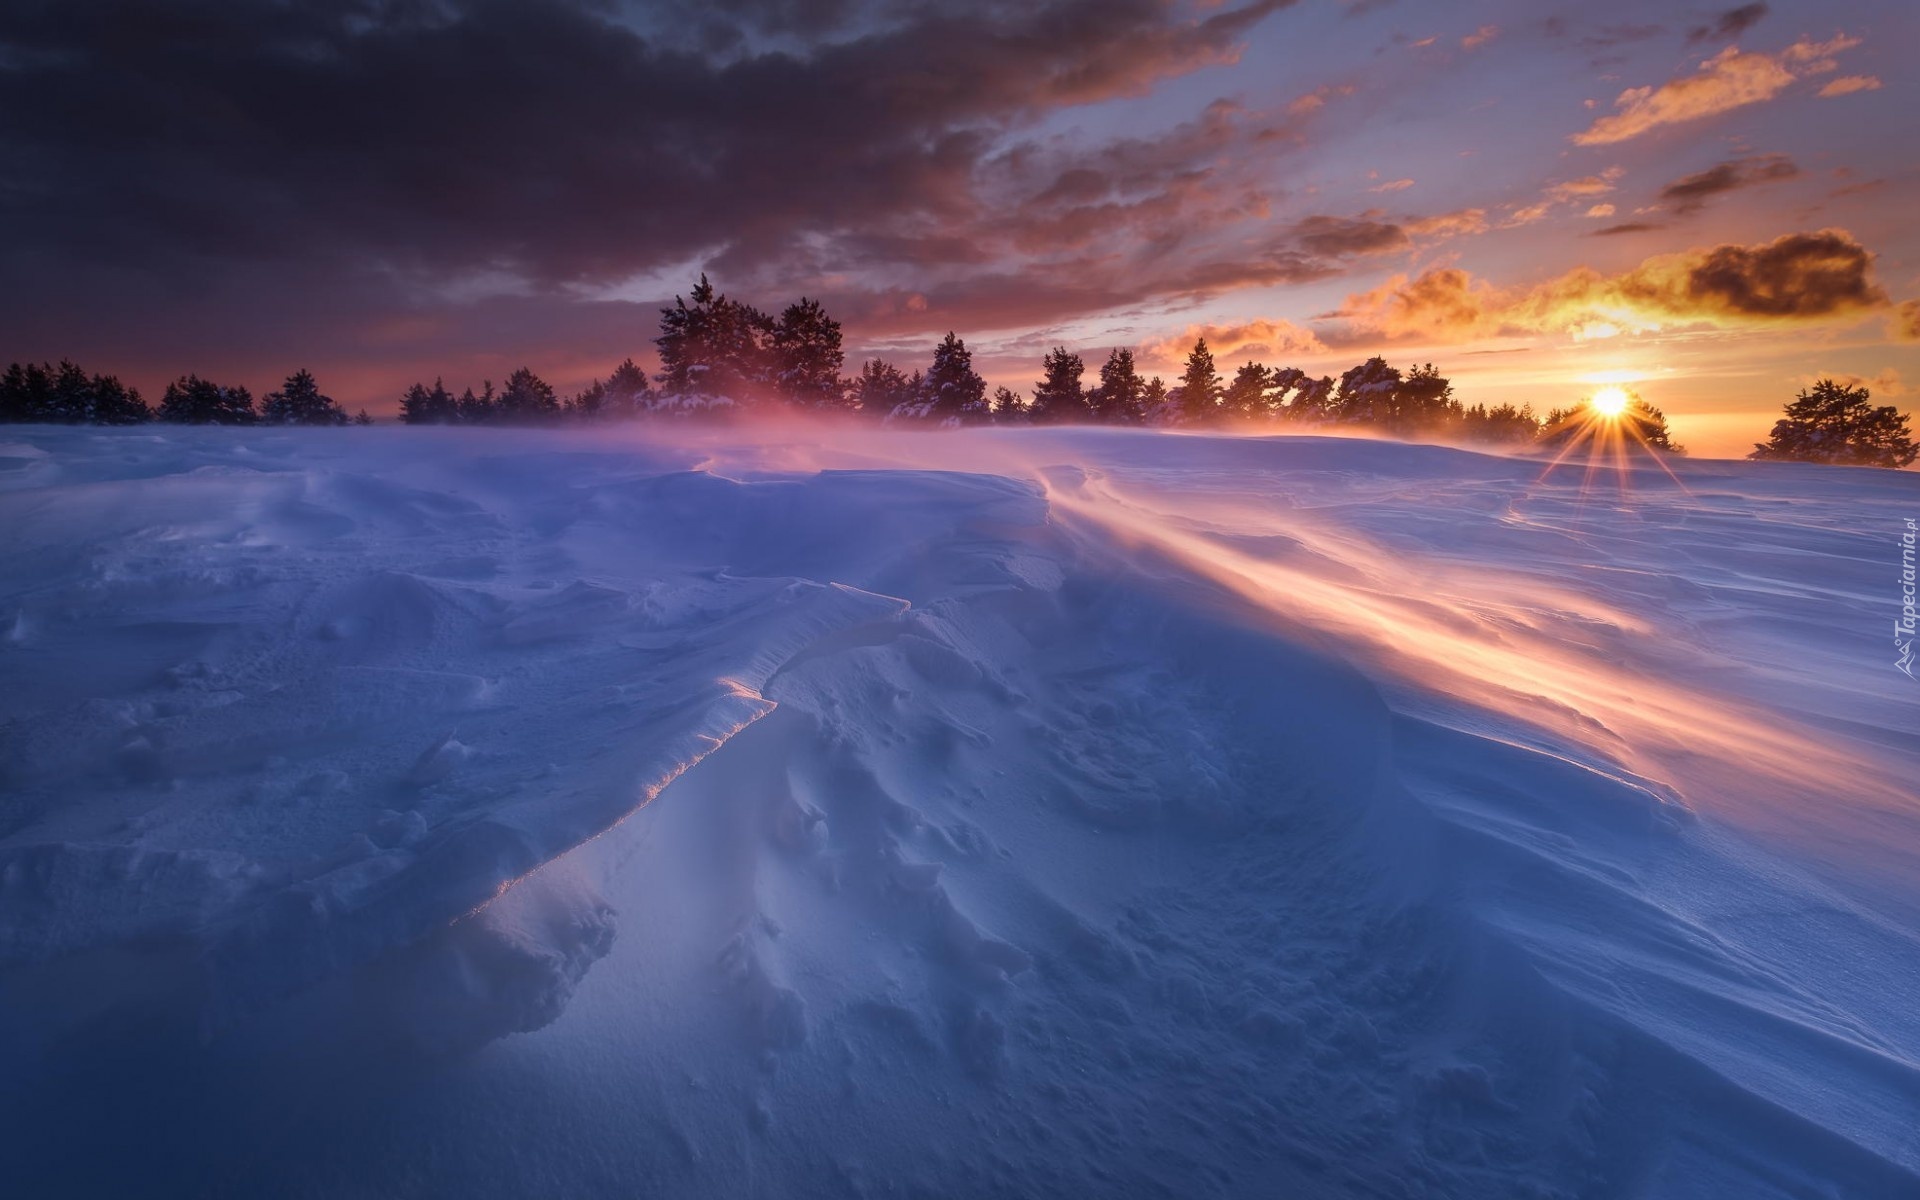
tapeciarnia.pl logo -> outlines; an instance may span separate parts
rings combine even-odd
[[[1907,518],[1901,538],[1901,612],[1895,623],[1896,667],[1910,678],[1914,678],[1916,621],[1916,538],[1920,533],[1914,518]]]

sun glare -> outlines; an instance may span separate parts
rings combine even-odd
[[[1589,405],[1597,415],[1610,419],[1617,419],[1624,415],[1628,406],[1628,395],[1623,389],[1616,387],[1607,387],[1599,390],[1590,398]]]

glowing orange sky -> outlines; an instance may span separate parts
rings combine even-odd
[[[187,370],[265,391],[300,365],[350,407],[389,413],[409,382],[441,376],[456,389],[530,365],[569,393],[630,355],[649,364],[658,306],[706,270],[726,292],[768,309],[813,294],[846,324],[850,372],[873,353],[913,369],[950,328],[967,339],[990,383],[1029,389],[1047,348],[1063,343],[1096,363],[1112,345],[1137,346],[1149,371],[1172,375],[1194,336],[1208,336],[1224,371],[1251,360],[1334,375],[1371,354],[1440,366],[1468,402],[1566,405],[1606,382],[1629,385],[1670,414],[1677,438],[1702,455],[1744,452],[1799,387],[1822,375],[1867,382],[1878,401],[1910,407],[1920,373],[1919,88],[1904,52],[1920,41],[1920,10],[1906,0],[1702,4],[1493,1],[1458,7],[1357,0],[1048,0],[1001,6],[581,3],[510,6],[451,1],[357,13],[318,3],[208,5],[193,25],[130,9],[105,23],[67,6],[0,14],[0,138],[10,186],[0,189],[0,359],[72,357],[154,391]]]

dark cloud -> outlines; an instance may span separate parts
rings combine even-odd
[[[1292,235],[1304,249],[1314,254],[1331,258],[1376,254],[1407,248],[1410,241],[1403,226],[1375,219],[1370,213],[1352,218],[1319,215],[1303,219],[1292,227]]]
[[[1588,235],[1597,237],[1616,236],[1656,231],[1665,227],[1659,224],[1642,222],[1626,222],[1604,227],[1593,231]]]
[[[1799,168],[1785,155],[1765,155],[1723,162],[1705,171],[1684,177],[1669,184],[1660,191],[1659,198],[1680,215],[1691,215],[1718,195],[1762,184],[1793,178],[1800,174]]]
[[[1583,47],[1590,50],[1604,50],[1649,40],[1665,33],[1666,27],[1656,24],[1636,24],[1628,22],[1597,26],[1577,33],[1573,26],[1565,17],[1553,16],[1542,22],[1542,30],[1548,37],[1558,39],[1573,38]]]
[[[1802,319],[1822,318],[1883,305],[1887,297],[1870,279],[1871,253],[1840,229],[1793,234],[1759,246],[1722,245],[1687,263],[1684,291],[1686,302],[1675,307],[1698,306],[1700,311],[1740,317]]]
[[[991,235],[1000,210],[977,182],[1001,139],[1058,107],[1144,93],[1159,81],[1231,58],[1245,33],[1287,0],[1194,10],[1169,0],[997,0],[965,7],[796,0],[740,0],[627,9],[606,0],[290,0],[66,3],[29,1],[0,8],[0,153],[9,177],[0,191],[0,294],[58,303],[63,278],[88,265],[158,280],[213,281],[240,265],[279,262],[285,287],[255,300],[270,307],[349,262],[416,287],[470,287],[477,279],[532,293],[600,285],[701,257],[743,278],[781,276],[813,246],[843,238],[876,267],[977,260],[957,239]],[[1088,234],[1189,216],[1203,189],[1192,188],[1186,205],[1078,217]],[[1109,191],[1132,187],[1119,160],[1103,166]]]
[[[1710,41],[1735,39],[1762,20],[1769,13],[1769,5],[1757,2],[1742,5],[1722,11],[1712,22],[1689,30],[1688,41],[1695,43]]]

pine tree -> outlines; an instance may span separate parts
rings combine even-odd
[[[586,420],[596,420],[605,417],[608,412],[606,384],[595,379],[586,388],[564,403],[563,408],[566,415]]]
[[[1391,427],[1396,409],[1396,396],[1402,385],[1402,374],[1378,355],[1342,374],[1337,391],[1330,401],[1330,415],[1340,423]]]
[[[851,391],[853,401],[861,415],[877,419],[884,419],[892,414],[897,407],[909,401],[914,394],[915,387],[905,374],[892,364],[876,357],[864,363],[858,377],[853,381]]]
[[[1270,377],[1267,368],[1258,363],[1247,363],[1238,368],[1232,382],[1227,388],[1222,399],[1222,410],[1227,416],[1243,419],[1265,418],[1268,414],[1268,392]]]
[[[310,371],[300,369],[286,379],[281,390],[267,394],[262,399],[260,420],[267,424],[336,426],[348,424],[347,414],[330,398],[321,393]],[[436,390],[444,396],[444,390],[436,385]]]
[[[1908,429],[1909,418],[1892,406],[1872,406],[1869,388],[1846,385],[1831,379],[1821,379],[1786,406],[1784,417],[1775,423],[1767,442],[1757,444],[1750,458],[1902,468],[1920,458],[1920,451]]]
[[[768,392],[772,373],[769,348],[774,325],[763,313],[719,294],[704,274],[691,293],[692,303],[677,295],[674,307],[663,309],[657,341],[663,368],[657,377],[666,396],[685,409],[753,404]]]
[[[373,418],[367,413],[365,409],[360,409],[352,420],[352,424],[359,426],[371,426],[374,422]]]
[[[51,420],[54,409],[52,372],[45,364],[12,363],[0,383],[0,418],[8,422],[41,422]]]
[[[92,423],[104,425],[130,425],[144,423],[153,419],[153,414],[137,390],[122,384],[117,377],[110,375],[94,375],[90,381],[93,395]]]
[[[1199,338],[1190,354],[1179,388],[1179,410],[1183,423],[1192,424],[1210,423],[1218,418],[1223,390],[1213,357],[1204,340]]]
[[[1309,378],[1303,375],[1294,385],[1292,395],[1284,410],[1286,417],[1304,424],[1322,424],[1332,419],[1334,382],[1331,376],[1323,376],[1318,379]]]
[[[400,399],[401,422],[408,424],[423,424],[446,423],[447,417],[441,410],[440,401],[436,394],[445,392],[437,381],[434,388],[430,389],[418,382],[410,386]]]
[[[1653,449],[1674,454],[1685,454],[1685,448],[1672,442],[1667,419],[1662,411],[1639,397],[1637,393],[1628,392],[1628,405],[1620,420],[1631,425],[1637,432],[1639,441]]]
[[[1403,378],[1393,394],[1393,405],[1388,424],[1390,431],[1403,435],[1437,432],[1460,421],[1462,409],[1460,404],[1454,397],[1450,382],[1429,363],[1413,367]]]
[[[991,415],[993,423],[1002,425],[1027,424],[1029,411],[1026,401],[1017,393],[1005,386],[1000,386],[995,390],[991,404]]]
[[[469,386],[455,404],[460,422],[464,424],[484,424],[493,421],[497,415],[497,404],[493,383],[485,381],[482,393],[477,396]]]
[[[1461,436],[1468,440],[1497,444],[1523,443],[1535,440],[1539,434],[1542,424],[1527,404],[1517,408],[1508,402],[1491,408],[1481,403],[1461,412],[1460,427]]]
[[[1570,446],[1584,450],[1596,450],[1617,445],[1617,440],[1602,428],[1607,422],[1615,425],[1629,444],[1638,444],[1664,453],[1685,454],[1685,448],[1672,442],[1667,419],[1662,411],[1647,402],[1636,393],[1629,391],[1625,408],[1617,417],[1599,417],[1589,401],[1571,407],[1551,409],[1539,426],[1535,442],[1545,447]]]
[[[63,359],[52,371],[48,400],[41,419],[51,423],[73,424],[88,423],[91,415],[92,401],[90,383],[84,371],[70,360]]]
[[[158,420],[186,424],[213,424],[230,425],[255,423],[256,419],[251,392],[244,387],[225,387],[189,374],[168,385],[158,412]]]
[[[637,415],[649,409],[652,398],[651,390],[646,373],[629,358],[614,369],[605,384],[606,404],[611,416],[628,417]]]
[[[1111,351],[1100,372],[1100,383],[1088,396],[1095,420],[1113,424],[1138,425],[1145,419],[1147,385],[1138,373],[1132,351],[1125,348],[1116,348]]]
[[[771,328],[770,346],[776,387],[789,403],[802,408],[835,412],[847,408],[847,389],[840,375],[844,362],[841,327],[817,301],[804,298],[788,306]]]
[[[1142,397],[1143,420],[1148,424],[1160,427],[1179,423],[1179,408],[1163,379],[1155,375],[1146,384]]]
[[[521,367],[511,374],[496,403],[497,419],[518,423],[534,423],[549,420],[559,415],[560,407],[554,388],[526,367]]]
[[[1043,379],[1034,389],[1030,418],[1036,424],[1050,424],[1084,422],[1092,416],[1081,382],[1085,365],[1079,355],[1070,353],[1063,347],[1057,347],[1043,359]]]
[[[950,426],[981,424],[990,419],[985,380],[973,370],[971,355],[963,341],[950,331],[935,350],[932,363],[918,389],[918,399],[909,405],[916,410],[908,415]]]

